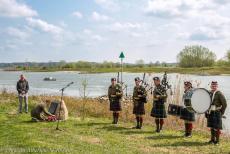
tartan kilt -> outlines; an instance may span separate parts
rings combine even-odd
[[[151,112],[151,116],[157,118],[167,118],[167,114],[166,113],[164,101],[154,101],[153,103],[153,107]]]
[[[186,120],[187,121],[194,122],[195,120],[195,113],[188,111],[187,108],[183,108],[181,111],[180,119]]]
[[[216,129],[222,129],[222,115],[220,111],[212,111],[210,112],[212,113],[208,114],[207,121],[207,127],[213,128]]]
[[[146,103],[142,102],[134,102],[133,107],[133,114],[138,115],[144,115],[145,114],[145,110],[144,105]]]
[[[110,111],[121,111],[122,110],[121,107],[121,102],[119,101],[110,101]]]

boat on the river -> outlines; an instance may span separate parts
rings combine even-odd
[[[56,81],[56,78],[50,77],[46,77],[42,80],[47,81]]]

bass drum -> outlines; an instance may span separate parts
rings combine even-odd
[[[187,109],[191,112],[194,112],[198,114],[202,114],[208,111],[210,108],[212,100],[208,90],[207,90],[203,88],[197,88],[192,91],[191,102],[190,104],[185,104]]]

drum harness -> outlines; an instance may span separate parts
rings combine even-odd
[[[214,91],[213,95],[212,96],[212,102],[211,106],[209,110],[209,115],[211,111],[217,111],[221,110],[222,106],[218,107],[215,105],[213,103],[215,96],[216,92],[217,92],[219,91]]]

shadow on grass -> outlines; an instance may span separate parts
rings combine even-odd
[[[116,131],[121,134],[125,135],[140,134],[153,134],[153,131],[149,131],[139,130],[128,127],[119,126],[113,125],[109,125],[111,126],[105,126],[101,128],[97,128],[100,129],[102,129],[108,131]]]
[[[131,131],[119,132],[122,134],[126,135],[139,134],[153,134],[153,131],[147,131],[132,129],[129,130]]]
[[[185,138],[183,136],[173,135],[162,135],[158,136],[150,136],[145,138],[148,139],[155,140],[166,139],[172,139]]]
[[[184,146],[189,147],[193,147],[194,145],[194,147],[198,146],[196,147],[201,146],[206,146],[210,145],[206,142],[192,141],[184,141],[182,142],[178,142],[171,144],[157,144],[152,146],[155,147],[170,147],[168,146],[173,147]]]
[[[100,129],[102,129],[108,131],[119,131],[130,130],[130,128],[119,126],[111,125],[110,123],[110,126],[105,126],[101,128],[97,128]]]
[[[110,125],[110,123],[96,122],[89,122],[87,123],[75,123],[74,126],[101,126]]]

